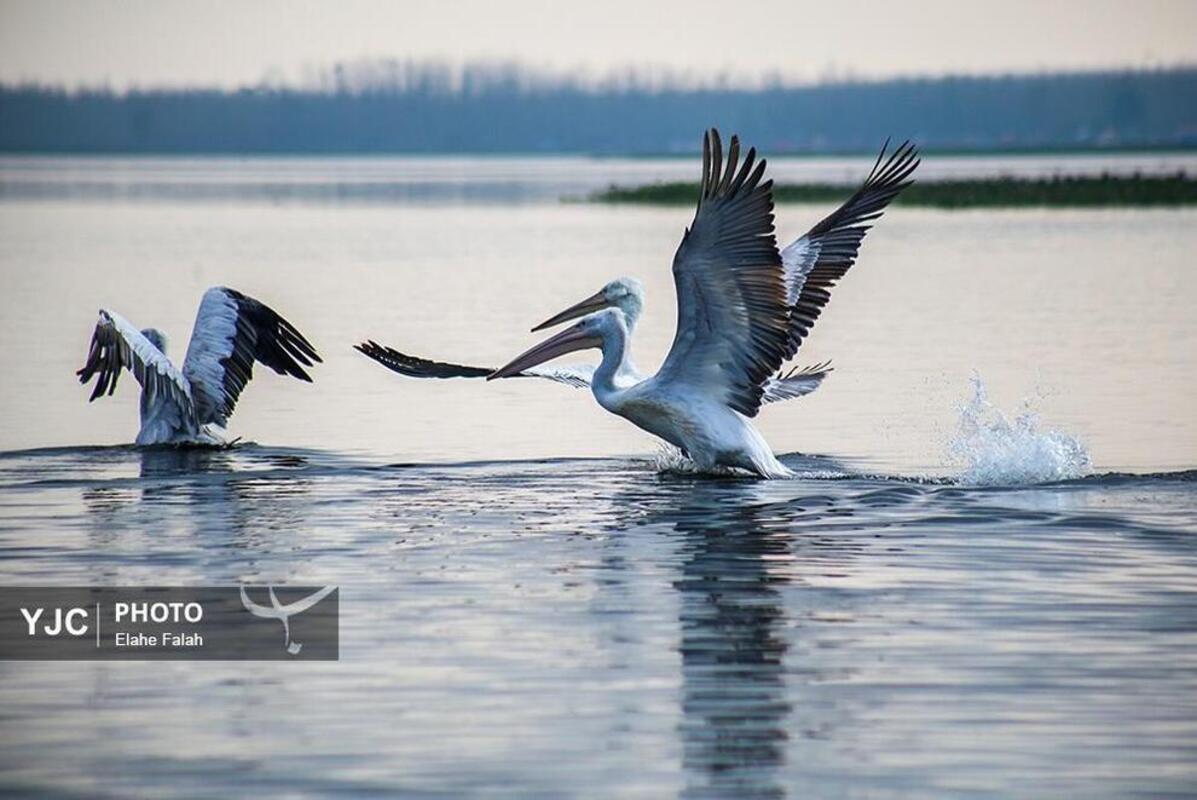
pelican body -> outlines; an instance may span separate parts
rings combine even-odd
[[[615,380],[620,367],[629,356],[630,336],[623,314],[614,308],[583,318],[572,333],[568,330],[559,335],[568,339],[572,336],[596,337],[603,356],[592,383],[592,392],[600,406],[677,447],[701,470],[710,470],[718,466],[738,467],[765,477],[786,477],[792,473],[776,458],[760,433],[744,415],[719,401],[711,393],[690,391],[656,375],[628,386],[620,386]]]
[[[311,383],[305,368],[321,360],[313,347],[293,325],[261,302],[227,287],[215,287],[204,293],[182,368],[176,367],[166,355],[167,339],[160,331],[152,328],[140,330],[116,312],[101,308],[85,366],[76,372],[82,384],[98,376],[89,402],[115,391],[121,372],[127,368],[141,384],[139,445],[182,444],[213,445],[225,444],[219,430],[224,428],[244,387],[251,379],[255,360],[277,372]]]
[[[630,384],[619,379],[630,365],[630,334],[626,313],[614,307],[591,313],[591,297],[545,322],[546,326],[584,315],[579,322],[532,348],[488,376],[488,380],[514,376],[568,352],[597,347],[603,356],[589,383],[595,399],[604,408],[680,449],[702,470],[724,467],[743,469],[765,478],[787,477],[793,473],[780,463],[750,419],[757,414],[779,367],[795,355],[830,297],[829,289],[853,264],[868,226],[905,187],[919,162],[913,144],[903,144],[883,163],[885,147],[864,184],[842,206],[783,251],[778,250],[773,228],[772,181],[761,181],[766,164],[750,149],[740,166],[738,138],[732,137],[726,160],[718,133],[712,129],[704,139],[702,180],[695,220],[685,233],[672,263],[678,299],[678,323],[673,345],[658,373]]]
[[[793,473],[778,461],[759,432],[746,416],[718,400],[715,395],[674,383],[658,374],[629,384],[619,381],[630,358],[630,336],[624,313],[612,308],[592,314],[519,357],[508,366],[496,371],[492,377],[508,377],[508,371],[525,369],[524,364],[538,363],[574,350],[595,347],[601,351],[602,359],[594,371],[590,388],[600,406],[680,449],[701,470],[711,470],[719,466],[741,468],[765,477],[787,477]]]

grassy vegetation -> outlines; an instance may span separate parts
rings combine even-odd
[[[985,179],[926,181],[917,182],[898,199],[902,204],[943,208],[1023,207],[1138,207],[1197,205],[1197,178],[1181,173],[1164,176],[1129,176],[1059,177],[1036,179],[1004,177]],[[699,187],[694,183],[660,183],[636,187],[611,186],[588,197],[593,202],[648,204],[653,205],[687,205],[695,202]],[[774,187],[776,202],[832,202],[842,200],[857,186],[827,184],[782,184]]]

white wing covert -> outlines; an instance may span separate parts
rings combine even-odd
[[[800,369],[795,367],[787,372],[782,372],[767,381],[764,386],[763,403],[773,403],[807,395],[818,389],[825,378],[833,370],[829,361]]]

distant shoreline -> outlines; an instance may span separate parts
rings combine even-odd
[[[671,84],[644,74],[597,84],[578,75],[548,76],[534,70],[480,63],[449,71],[442,63],[404,60],[349,66],[305,87],[258,85],[236,89],[130,88],[126,91],[0,83],[0,152],[213,154],[568,153],[661,155],[695,153],[704,130],[713,125],[768,154],[873,155],[887,136],[897,142],[912,137],[926,153],[1020,151],[1190,149],[1197,145],[1197,65],[1024,74],[969,74],[757,86]]]
[[[632,161],[670,160],[691,161],[701,154],[699,150],[686,151],[608,152],[581,150],[384,150],[231,150],[101,149],[0,149],[0,159],[23,159],[75,158],[84,159],[369,159],[432,159],[460,157],[502,160],[533,159],[589,159],[599,161],[627,160]],[[1095,146],[960,148],[922,148],[924,157],[949,158],[1097,157],[1114,156],[1197,156],[1197,146],[1134,144]],[[854,158],[876,159],[877,147],[868,148],[816,150],[779,150],[766,153],[770,161],[785,159],[818,160]]]
[[[1017,178],[1008,177],[917,182],[902,194],[900,202],[906,205],[942,208],[1049,207],[1166,207],[1197,205],[1197,177],[1181,172],[1163,176],[1124,176],[1106,175],[1087,177]],[[673,182],[633,186],[613,186],[586,196],[588,202],[669,206],[693,204],[698,193],[697,183]],[[781,184],[774,187],[774,199],[780,203],[825,202],[845,199],[857,186],[845,184],[812,183],[808,184]]]

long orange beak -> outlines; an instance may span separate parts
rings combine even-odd
[[[567,353],[584,349],[601,347],[601,338],[587,333],[576,325],[553,336],[518,356],[508,364],[496,370],[487,376],[487,380],[516,376],[525,370]]]
[[[574,319],[605,308],[610,305],[605,298],[602,290],[590,296],[530,329],[534,332],[563,323],[569,320]]]

